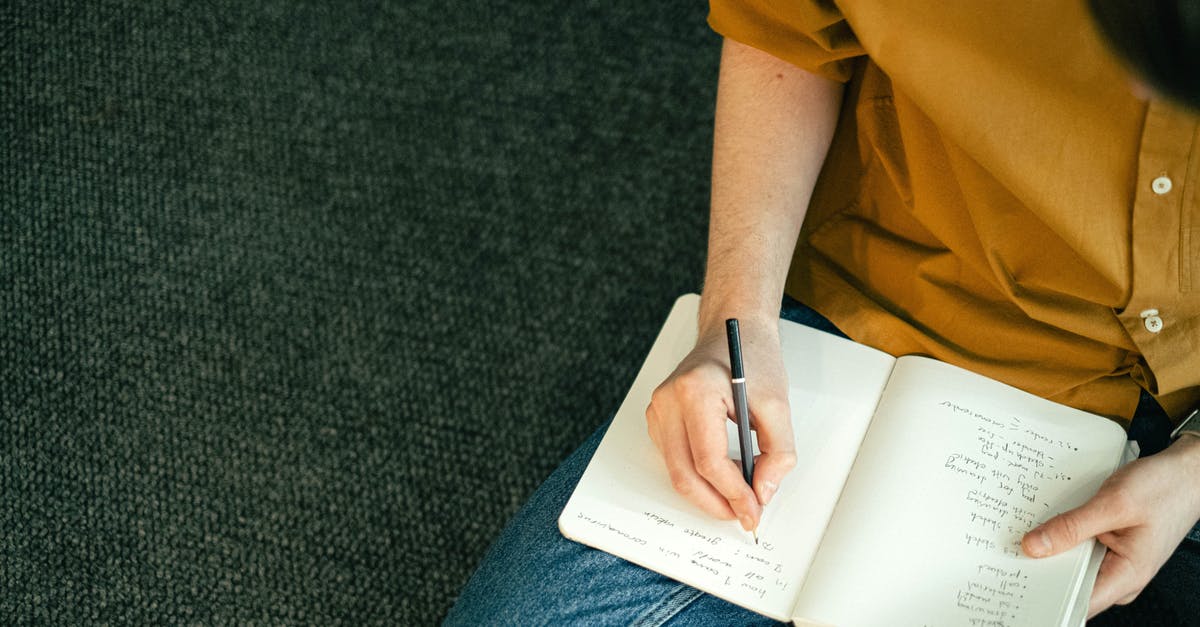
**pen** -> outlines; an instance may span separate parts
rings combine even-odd
[[[749,414],[745,375],[743,365],[738,319],[726,319],[726,329],[730,356],[731,382],[737,422],[742,472],[745,482],[753,488],[754,460],[749,420]],[[756,544],[758,544],[757,528],[752,532]]]

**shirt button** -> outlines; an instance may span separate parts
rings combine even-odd
[[[1163,327],[1163,321],[1159,315],[1158,309],[1148,309],[1141,312],[1140,315],[1144,322],[1144,325],[1147,330],[1152,333],[1157,333],[1161,331]]]
[[[1154,179],[1151,186],[1154,193],[1159,195],[1163,195],[1169,193],[1173,186],[1172,180],[1165,174]]]

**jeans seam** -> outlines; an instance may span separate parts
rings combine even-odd
[[[631,624],[638,627],[658,627],[663,625],[702,595],[702,591],[680,583],[676,588],[664,596],[661,601],[648,607],[643,613],[634,620]]]

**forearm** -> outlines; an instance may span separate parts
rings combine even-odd
[[[718,330],[725,318],[734,317],[763,321],[776,319],[784,283],[799,231],[836,125],[843,89],[840,84],[807,72],[763,52],[727,39],[723,48],[716,111],[712,176],[712,197],[707,267],[700,321],[702,330]]]

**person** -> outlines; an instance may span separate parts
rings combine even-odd
[[[1058,554],[1094,536],[1108,547],[1088,612],[1117,625],[1125,604],[1141,624],[1199,624],[1200,611],[1200,436],[1187,434],[1170,443],[1171,424],[1200,402],[1200,87],[1200,4],[1194,0],[982,3],[712,0],[709,22],[724,37],[716,109],[708,255],[696,346],[655,393],[646,415],[649,434],[665,461],[676,489],[702,510],[752,529],[796,459],[777,326],[782,296],[785,316],[896,354],[927,354],[1059,402],[1119,420],[1142,445],[1144,457],[1120,469],[1085,505],[1052,518],[1025,535],[1021,547],[1033,558]],[[559,536],[553,523],[598,441],[599,431],[549,479],[504,533],[451,610],[446,623],[765,624],[770,620]],[[740,319],[753,420],[762,452],[751,487],[725,455],[724,424],[732,408],[723,320]]]

